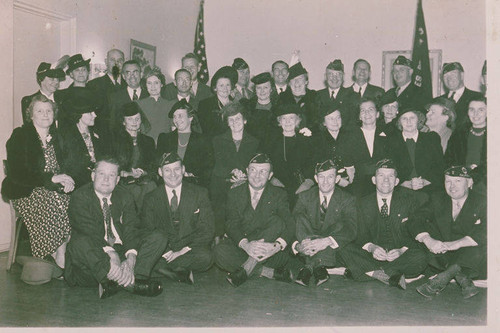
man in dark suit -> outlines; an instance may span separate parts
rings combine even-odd
[[[383,88],[370,84],[371,67],[369,63],[364,59],[357,59],[353,66],[353,73],[352,78],[354,83],[350,88],[353,92],[359,95],[359,97],[371,98],[377,101],[385,92]]]
[[[289,71],[289,67],[287,63],[282,60],[278,60],[272,64],[272,77],[273,81],[272,88],[272,94],[271,98],[273,99],[277,97],[281,93],[285,91],[289,88],[288,83]]]
[[[182,68],[188,70],[191,75],[191,93],[199,102],[213,95],[213,91],[207,85],[203,83],[198,81],[198,74],[201,68],[201,64],[197,56],[192,53],[187,53],[182,59]],[[161,96],[168,100],[172,100],[176,98],[177,90],[175,84],[172,82],[162,88]]]
[[[39,91],[31,95],[23,97],[21,101],[21,106],[23,121],[24,124],[28,123],[29,115],[27,114],[27,110],[34,96],[45,95],[50,101],[56,102],[54,94],[59,88],[59,82],[66,79],[65,72],[61,69],[52,69],[50,64],[45,62],[41,62],[37,69],[36,76],[37,83],[40,87]]]
[[[406,289],[405,277],[415,277],[422,273],[427,266],[427,253],[414,238],[416,234],[412,235],[410,226],[419,222],[416,215],[429,198],[423,193],[417,193],[397,186],[399,181],[394,162],[388,159],[384,159],[377,162],[375,175],[371,178],[376,187],[376,193],[369,194],[358,201],[357,229],[358,233],[356,241],[344,249],[342,255],[346,263],[351,276],[356,280],[363,281],[371,278],[376,279],[386,284]]]
[[[443,76],[443,82],[447,92],[441,96],[449,99],[456,103],[455,106],[455,110],[457,117],[455,124],[456,124],[456,128],[460,128],[464,124],[468,122],[468,109],[470,101],[483,95],[479,92],[470,90],[464,86],[464,70],[462,66],[459,62],[454,62],[452,63],[445,63],[442,70]]]
[[[238,75],[238,79],[235,88],[232,92],[233,97],[235,102],[236,102],[243,98],[248,99],[252,98],[254,96],[254,92],[249,88],[250,78],[250,71],[248,63],[244,59],[240,58],[235,58],[233,62],[232,67],[237,71]]]
[[[72,234],[67,248],[65,278],[70,286],[93,286],[99,284],[99,298],[105,298],[114,294],[121,288],[139,295],[148,296],[156,296],[162,292],[161,284],[149,279],[156,257],[162,253],[162,239],[154,235],[138,234],[139,223],[132,196],[122,188],[116,186],[119,181],[119,164],[115,159],[105,158],[98,161],[91,176],[93,182],[83,186],[72,195],[69,206],[68,212],[72,229]]]
[[[124,63],[122,69],[122,76],[127,85],[126,89],[121,89],[116,91],[109,95],[108,105],[110,112],[110,128],[113,129],[122,125],[117,123],[119,121],[118,117],[120,108],[127,103],[138,100],[149,96],[147,90],[142,88],[140,83],[141,79],[141,67],[137,60],[129,60]]]
[[[393,92],[396,94],[399,108],[399,110],[403,110],[407,108],[414,108],[417,110],[423,110],[424,105],[429,102],[423,96],[421,88],[415,85],[412,81],[413,69],[413,62],[400,54],[395,60],[392,67],[392,74],[396,87],[389,89],[388,92]]]
[[[96,95],[97,93],[100,109],[100,113],[96,121],[96,128],[102,134],[109,129],[109,112],[108,99],[109,95],[118,90],[125,89],[127,86],[121,75],[122,66],[124,62],[124,53],[120,50],[116,49],[112,49],[107,52],[105,62],[107,70],[105,75],[94,79],[87,83],[87,87],[93,90]]]
[[[308,89],[308,72],[302,65],[300,61],[289,68],[289,77],[288,75],[290,89],[288,89],[279,95],[278,104],[286,105],[293,104],[298,105],[301,110],[301,115],[303,119],[303,124],[310,129],[317,127],[318,117],[317,94],[315,90]]]
[[[252,273],[269,278],[285,282],[291,282],[291,273],[288,267],[291,259],[286,246],[291,243],[294,233],[294,224],[290,212],[285,191],[276,187],[268,182],[273,176],[271,163],[266,154],[258,154],[251,159],[247,168],[248,182],[229,191],[227,204],[226,225],[226,231],[228,238],[223,239],[215,248],[215,261],[218,266],[229,273],[227,280],[234,286],[238,286],[245,282]]]
[[[212,264],[212,255],[210,246],[214,236],[214,217],[206,189],[187,182],[183,182],[184,167],[181,159],[176,152],[163,154],[158,171],[164,182],[164,186],[160,186],[146,196],[144,202],[142,218],[143,224],[147,231],[160,235],[164,242],[164,249],[156,258],[155,271],[181,282],[193,283],[193,272],[202,272],[208,270]]]
[[[325,73],[325,82],[327,87],[317,92],[318,103],[320,106],[324,106],[336,100],[341,106],[340,110],[342,119],[342,125],[346,127],[354,126],[357,119],[357,113],[355,107],[359,96],[355,96],[351,89],[343,87],[344,77],[344,66],[341,60],[337,59],[327,65]]]
[[[472,279],[485,279],[487,271],[487,223],[486,198],[474,191],[470,191],[473,181],[468,168],[461,166],[455,166],[445,170],[445,183],[446,193],[440,193],[433,196],[430,204],[425,211],[425,221],[431,221],[422,225],[416,239],[424,244],[434,256],[429,263],[433,268],[437,268],[440,273],[433,279],[418,287],[417,292],[426,297],[432,297],[442,291],[453,278],[461,286],[463,298],[469,298],[477,294],[480,290],[473,284]]]
[[[339,188],[335,188],[338,166],[331,159],[316,164],[314,177],[318,185],[300,194],[293,213],[296,224],[296,235],[297,241],[292,244],[292,249],[295,254],[299,253],[305,262],[305,266],[301,269],[295,282],[308,287],[311,278],[314,274],[316,287],[330,279],[326,268],[338,267],[343,265],[339,254],[339,250],[354,240],[356,236],[356,211],[355,198]]]

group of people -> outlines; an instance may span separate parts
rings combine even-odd
[[[269,71],[251,77],[249,65],[242,57],[216,71],[208,87],[197,79],[201,64],[195,54],[187,53],[169,85],[158,66],[144,73],[136,60],[125,61],[123,52],[114,48],[106,54],[107,74],[89,81],[90,61],[77,54],[69,58],[66,72],[42,61],[35,75],[41,90],[22,99],[23,125],[15,129],[7,143],[7,175],[2,184],[2,196],[9,199],[27,227],[33,257],[54,266],[51,277],[65,279],[70,286],[98,286],[101,299],[124,289],[143,296],[157,296],[163,291],[159,278],[165,276],[181,282],[194,283],[193,273],[206,271],[215,264],[228,273],[227,280],[235,287],[256,276],[305,285],[320,285],[329,279],[328,268],[345,267],[345,277],[358,281],[374,279],[406,290],[406,279],[433,272],[438,275],[416,288],[426,298],[438,294],[454,278],[466,299],[479,293],[472,280],[486,278],[486,95],[464,87],[464,70],[460,62],[446,63],[441,70],[447,94],[430,100],[412,80],[414,64],[402,55],[395,60],[392,71],[395,87],[387,91],[370,83],[370,64],[362,58],[353,64],[353,86],[344,87],[344,64],[338,58],[325,66],[325,88],[318,91],[308,89],[308,73],[300,61],[290,65],[278,59]],[[68,76],[74,81],[68,88],[59,90],[59,82]],[[486,61],[481,74],[486,87]]]

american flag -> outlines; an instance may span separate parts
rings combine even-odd
[[[196,30],[195,35],[194,52],[198,57],[201,63],[201,67],[198,76],[198,80],[203,83],[207,83],[209,79],[208,67],[207,63],[205,43],[204,28],[204,0],[202,0],[200,4],[200,8],[198,17]]]
[[[413,47],[412,60],[415,67],[413,76],[414,84],[420,87],[423,91],[423,95],[428,102],[433,98],[432,89],[432,81],[428,46],[427,35],[422,4],[422,0],[418,0],[416,22]]]

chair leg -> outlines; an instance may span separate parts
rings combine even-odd
[[[10,242],[9,253],[6,268],[7,272],[10,270],[12,265],[15,261],[15,260],[20,233],[22,221],[21,217],[18,216],[11,202],[10,201],[11,215],[11,238]]]
[[[15,263],[19,240],[22,224],[23,222],[21,218],[18,218],[16,224],[17,224],[16,231],[15,245],[13,250],[13,254],[12,263]]]

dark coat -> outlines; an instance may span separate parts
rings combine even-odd
[[[420,247],[415,238],[414,229],[408,226],[422,223],[421,219],[417,214],[421,209],[423,205],[428,203],[428,197],[425,193],[412,191],[405,188],[395,188],[391,200],[389,211],[389,216],[385,219],[381,217],[376,193],[372,193],[358,200],[358,236],[356,242],[361,246],[369,242],[377,245],[387,250],[404,247],[413,248]]]
[[[429,191],[435,191],[443,188],[444,174],[444,160],[439,135],[434,132],[419,132],[415,150],[415,168],[417,175],[431,182],[432,183],[423,189]],[[394,161],[397,167],[400,183],[411,179],[411,174],[413,167],[406,145],[401,132],[396,136],[392,137],[388,142],[388,150],[389,154]]]
[[[457,117],[455,121],[456,127],[457,129],[463,126],[470,125],[470,121],[468,115],[468,110],[470,102],[473,99],[480,98],[484,96],[479,92],[475,91],[465,88],[463,93],[459,100],[455,104],[455,110]],[[446,98],[448,97],[448,93],[439,96]]]
[[[137,144],[139,148],[140,156],[136,166],[132,166],[133,144],[133,140],[129,133],[122,128],[115,133],[112,148],[113,155],[117,158],[120,163],[121,169],[127,171],[131,171],[132,168],[140,168],[152,175],[156,175],[157,171],[157,167],[154,140],[150,137],[141,133],[138,134],[137,139]]]
[[[29,122],[15,129],[6,144],[7,152],[7,174],[2,184],[2,195],[9,199],[16,199],[29,196],[34,188],[39,187],[45,187],[50,190],[57,190],[61,188],[60,184],[54,184],[51,180],[54,174],[49,172],[44,172],[45,164],[45,160],[41,142],[33,124]],[[63,162],[63,156],[60,144],[60,138],[54,126],[50,130],[51,140],[55,150],[58,163],[62,172]]]
[[[400,93],[401,94],[397,97],[398,105],[398,109],[401,111],[407,108],[415,108],[416,110],[423,111],[426,104],[431,101],[424,98],[422,89],[411,82],[406,89]],[[387,91],[388,94],[390,92],[396,94],[396,86]]]
[[[179,219],[179,225],[175,227],[165,187],[162,185],[146,195],[142,212],[142,220],[143,226],[146,230],[165,235],[168,240],[167,248],[175,252],[180,250],[186,246],[193,248],[201,247],[205,248],[209,246],[214,236],[214,217],[206,189],[188,182],[183,182],[178,209]]]
[[[306,94],[297,102],[294,97],[291,89],[288,89],[279,95],[278,104],[295,104],[300,107],[302,112],[301,117],[303,118],[300,127],[307,127],[311,130],[315,130],[317,128],[319,119],[319,107],[317,97],[318,92],[314,90],[306,89]]]
[[[336,139],[333,138],[326,128],[322,126],[321,130],[316,133],[312,136],[314,151],[314,162],[317,163],[333,158],[342,160],[342,166],[352,166],[353,162],[349,160],[349,156],[348,151],[350,144],[348,140],[349,136],[349,131],[342,126]]]
[[[350,88],[340,87],[335,100],[339,102],[341,106],[340,111],[342,119],[342,126],[346,127],[354,126],[356,121],[359,117],[359,110],[357,110],[357,103],[359,99],[359,95],[354,93]],[[319,108],[322,108],[333,102],[332,101],[328,87],[318,91],[317,94],[317,101]]]
[[[191,132],[190,138],[188,143],[183,161],[183,165],[185,166],[186,172],[191,173],[198,178],[198,183],[203,186],[207,187],[214,163],[213,160],[213,154],[211,142],[206,136],[195,132]],[[178,144],[178,131],[174,130],[173,132],[167,133],[161,133],[158,138],[157,147],[157,156],[158,160],[164,153],[173,152],[177,152]]]
[[[273,239],[265,239],[266,242],[273,242],[280,237],[286,241],[288,245],[291,245],[295,232],[294,222],[289,209],[286,192],[268,183],[265,187],[255,210],[253,208],[251,203],[250,192],[248,183],[245,183],[235,188],[230,190],[228,195],[227,208],[226,232],[235,244],[239,244],[242,239],[246,238],[250,241],[261,239],[261,235],[267,234],[266,230],[274,230],[268,234],[278,235]]]
[[[75,189],[90,182],[91,182],[91,172],[94,166],[92,162],[84,140],[75,123],[70,127],[65,128],[61,130],[64,169],[67,174],[72,177],[75,182]],[[99,135],[95,133],[92,128],[89,128],[90,135],[94,150],[96,159],[103,155],[109,153],[109,149]]]
[[[259,148],[263,149],[264,145],[268,142],[270,133],[276,131],[278,127],[277,119],[274,111],[275,107],[276,100],[271,102],[272,105],[271,110],[256,109],[257,101],[256,97],[249,100],[247,99],[241,99],[240,103],[246,107],[248,114],[247,119],[247,123],[245,129],[250,134],[256,138],[260,143]]]
[[[357,215],[355,198],[351,195],[337,187],[331,197],[323,222],[320,221],[320,204],[319,190],[318,186],[313,186],[312,188],[299,194],[297,203],[293,211],[293,215],[296,223],[296,239],[300,242],[305,239],[310,239],[327,237],[332,236],[341,248],[356,239],[357,229]]]
[[[68,210],[69,218],[72,230],[72,238],[85,237],[92,239],[94,244],[100,248],[102,248],[108,245],[105,239],[105,226],[103,213],[99,199],[96,194],[93,187],[93,183],[89,183],[76,190],[71,197]],[[130,249],[134,249],[138,250],[141,238],[137,236],[140,223],[139,219],[136,213],[134,201],[130,193],[124,188],[117,186],[112,193],[111,200],[112,204],[110,205],[113,224],[122,242],[125,252]],[[68,246],[71,246],[71,239]]]
[[[208,98],[200,101],[197,114],[198,118],[202,131],[204,135],[211,138],[217,135],[223,134],[228,128],[227,122],[223,119],[221,110],[217,96],[212,96]]]
[[[120,89],[109,94],[107,103],[109,111],[109,124],[111,129],[114,130],[122,125],[119,123],[120,115],[120,110],[125,103],[133,102],[129,95],[127,89],[124,89]],[[145,98],[149,96],[147,89],[142,88],[140,93],[139,99]]]
[[[210,97],[214,95],[212,90],[207,85],[202,83],[198,81],[198,85],[196,95],[193,96],[199,101]],[[176,87],[173,82],[171,82],[164,86],[161,90],[161,96],[166,99],[168,100],[172,100],[177,98],[177,94],[178,92]]]
[[[354,91],[354,84],[349,87],[348,89],[349,89],[354,93],[360,97],[367,98],[373,99],[377,101],[385,92],[386,91],[382,88],[378,86],[373,85],[369,83],[368,83],[363,94],[363,96],[359,96],[359,94],[358,93]]]
[[[109,99],[109,95],[119,90],[126,89],[127,86],[125,81],[122,77],[120,84],[115,85],[111,80],[107,74],[87,82],[89,83],[85,86],[94,91],[98,98],[99,107],[100,105],[98,116],[96,119],[96,123],[95,127],[100,134],[104,134],[105,131],[109,131],[110,123],[110,105],[108,105]]]

